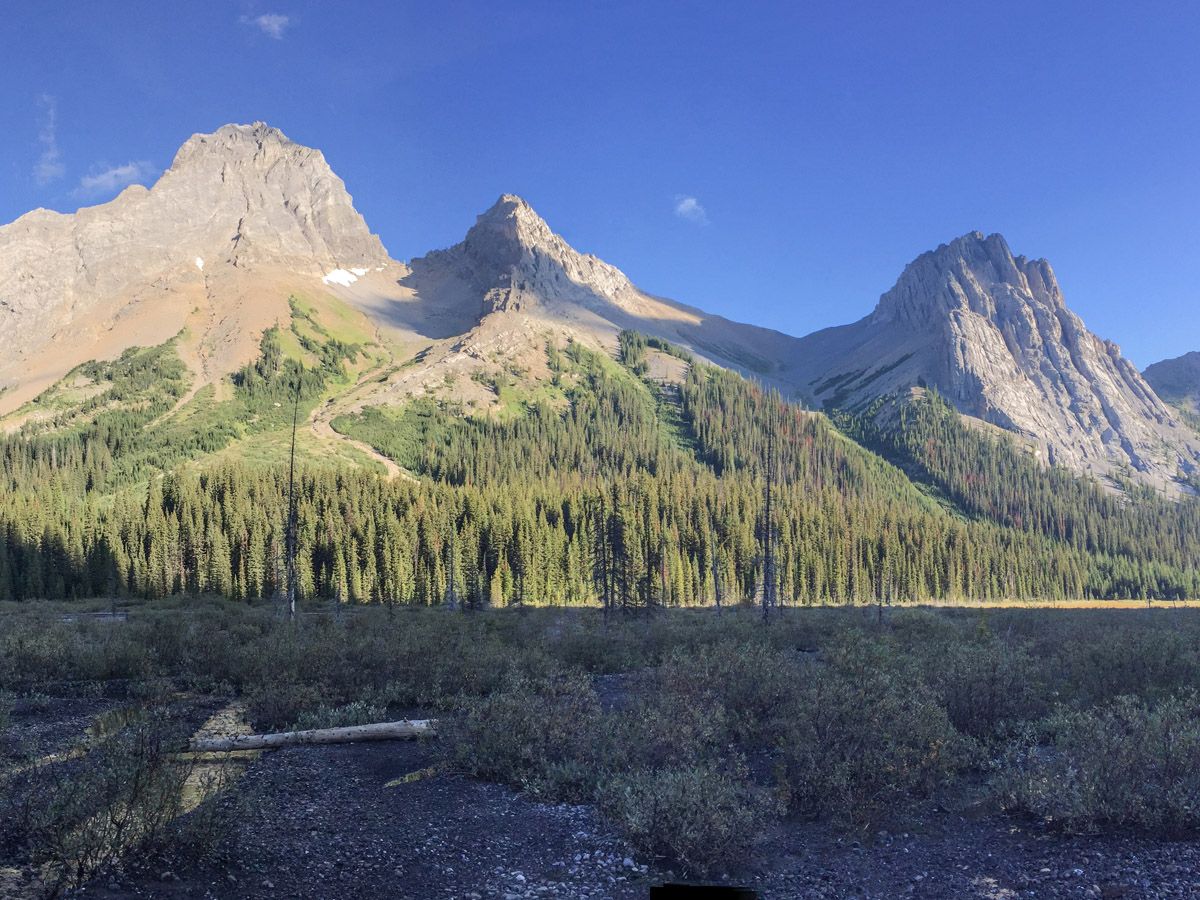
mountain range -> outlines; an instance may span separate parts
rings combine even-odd
[[[260,358],[265,332],[293,320],[298,302],[325,323],[343,322],[346,335],[373,349],[349,386],[311,414],[313,434],[389,462],[332,427],[337,418],[426,396],[480,416],[504,415],[506,398],[532,396],[555,376],[547,347],[570,341],[614,355],[622,332],[638,332],[685,349],[696,358],[753,378],[812,409],[844,411],[886,424],[911,396],[934,390],[981,430],[1010,434],[1043,463],[1114,486],[1138,482],[1168,496],[1179,496],[1200,470],[1198,354],[1150,366],[1143,377],[1112,342],[1098,338],[1067,306],[1049,263],[1014,255],[1000,235],[966,234],[914,259],[868,317],[801,337],[733,321],[642,291],[616,267],[571,247],[521,198],[506,193],[478,218],[460,243],[405,263],[392,259],[320,152],[300,145],[263,123],[231,125],[186,140],[170,167],[152,187],[131,186],[110,202],[69,215],[36,209],[0,230],[0,425],[10,431],[47,417],[46,393],[87,361],[113,359],[129,348],[173,342],[188,371],[188,387],[173,406],[178,411],[206,387],[218,398],[230,376]],[[686,367],[677,355],[651,355],[652,378],[678,384]],[[76,379],[77,397],[88,387]]]

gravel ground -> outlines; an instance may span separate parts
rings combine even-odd
[[[504,787],[452,776],[433,775],[394,787],[384,786],[392,779],[430,766],[432,750],[418,742],[381,742],[352,745],[291,748],[268,755],[250,767],[238,788],[249,803],[228,864],[177,873],[149,860],[136,871],[78,893],[100,897],[271,897],[314,898],[391,897],[452,898],[601,897],[630,898],[647,896],[649,881],[627,846],[587,807],[536,803]]]
[[[110,898],[336,897],[491,898],[643,898],[651,885],[674,878],[672,873],[631,851],[588,807],[537,803],[505,787],[447,775],[431,775],[389,789],[387,781],[430,766],[432,749],[415,741],[290,749],[267,755],[250,767],[240,789],[249,807],[235,840],[226,851],[232,862],[176,871],[152,859],[115,881],[90,887],[83,895]],[[1200,848],[1193,842],[1169,842],[1139,836],[1063,837],[1000,815],[975,818],[932,809],[914,815],[900,832],[882,831],[862,840],[818,824],[785,822],[771,831],[752,864],[725,879],[757,889],[764,898],[1003,898],[1194,898],[1200,896]]]
[[[1200,852],[1193,842],[1168,842],[1142,837],[1065,837],[1000,816],[979,821],[944,814],[935,820],[916,823],[921,830],[896,833],[880,832],[865,842],[833,834],[821,826],[785,824],[776,830],[762,856],[772,860],[752,883],[767,897],[866,898],[1044,898],[1190,898],[1200,897]]]
[[[19,697],[15,702],[9,725],[0,736],[0,766],[21,760],[66,751],[82,740],[86,730],[95,720],[98,715],[121,707],[126,702],[111,699],[41,697],[34,701]]]
[[[238,824],[222,842],[215,860],[197,865],[161,858],[130,860],[126,872],[99,880],[77,894],[102,898],[379,897],[448,898],[643,898],[653,885],[676,877],[658,861],[637,855],[589,807],[538,803],[506,787],[445,774],[431,774],[388,788],[387,782],[431,766],[434,747],[420,742],[382,742],[351,745],[293,748],[268,754],[249,766],[233,797],[220,801],[239,811]],[[1200,842],[1163,840],[1142,835],[1062,836],[1032,823],[977,808],[950,811],[931,805],[872,835],[847,834],[818,823],[786,822],[773,827],[744,869],[726,874],[725,881],[754,887],[765,898],[1000,898],[1200,898]],[[51,699],[16,714],[5,740],[25,751],[55,752],[72,745],[95,715],[118,707],[116,701]],[[207,712],[201,705],[190,714],[201,719]]]

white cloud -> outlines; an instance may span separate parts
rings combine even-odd
[[[697,224],[706,225],[709,221],[705,209],[695,196],[677,195],[675,199],[674,212],[677,217]]]
[[[290,19],[287,15],[267,13],[255,17],[243,16],[239,19],[242,23],[256,26],[266,35],[276,40],[282,40],[286,29],[290,23]]]
[[[75,194],[91,197],[112,194],[131,184],[145,181],[154,174],[154,167],[147,161],[134,161],[123,165],[115,166],[82,177]]]
[[[42,113],[39,125],[38,141],[43,149],[33,170],[34,179],[40,185],[44,185],[60,178],[65,174],[65,167],[61,160],[61,153],[57,143],[57,102],[55,97],[44,93],[37,100]]]

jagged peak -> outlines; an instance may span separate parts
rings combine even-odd
[[[990,262],[1003,268],[1015,263],[1018,258],[1012,252],[1006,239],[999,233],[985,234],[977,229],[966,233],[954,239],[920,255],[910,264],[909,268],[931,262],[941,266],[965,263],[969,265]]]
[[[478,217],[475,224],[469,232],[466,239],[469,244],[486,237],[486,242],[491,245],[498,239],[511,243],[522,249],[544,249],[554,243],[556,237],[546,221],[519,195],[505,193],[493,205]]]
[[[259,120],[249,124],[226,124],[210,133],[195,133],[179,148],[169,171],[176,172],[187,169],[191,163],[210,158],[233,159],[251,159],[262,156],[274,157],[279,154],[290,152],[306,158],[318,159],[324,168],[328,168],[320,151],[294,142],[279,129]]]
[[[942,317],[955,308],[967,308],[986,315],[994,314],[994,294],[1019,297],[1061,309],[1065,305],[1053,269],[1045,259],[1033,259],[1013,254],[1006,239],[999,233],[986,234],[977,230],[969,232],[920,255],[907,265],[894,286],[882,296],[872,317],[877,321],[905,320],[926,323],[932,318]]]
[[[462,242],[444,250],[434,251],[411,262],[414,269],[447,266],[488,293],[487,309],[520,309],[531,303],[550,302],[591,303],[636,291],[629,279],[617,268],[592,255],[578,251],[552,230],[545,220],[522,197],[506,192],[478,217]]]
[[[994,281],[1020,281],[1020,276],[1028,279],[1035,274],[1048,288],[1058,289],[1050,263],[1044,258],[1031,258],[1013,253],[1006,239],[999,233],[986,234],[975,229],[919,257],[913,265],[928,257],[944,265],[948,263],[969,266],[978,270],[984,264],[990,263],[994,269]]]

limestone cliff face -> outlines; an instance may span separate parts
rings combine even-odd
[[[1176,405],[1194,416],[1200,416],[1200,352],[1193,351],[1176,358],[1161,361],[1146,368],[1142,375],[1160,397],[1169,403]]]
[[[599,309],[611,305],[634,312],[646,306],[646,298],[620,270],[589,254],[579,253],[554,231],[521,197],[506,194],[479,217],[462,242],[446,250],[433,252],[413,262],[414,273],[449,268],[482,291],[481,313],[570,305]]]
[[[0,331],[7,341],[0,363],[0,384],[16,382],[51,356],[73,366],[90,344],[108,354],[134,344],[156,343],[183,327],[187,305],[211,300],[217,320],[238,312],[222,305],[241,302],[255,271],[319,277],[333,270],[387,264],[387,253],[355,209],[342,181],[333,173],[320,152],[294,143],[278,130],[258,124],[225,126],[211,134],[196,134],[181,147],[171,166],[151,188],[131,186],[110,202],[68,215],[39,209],[0,229]],[[221,291],[233,281],[242,287]]]
[[[959,238],[914,260],[870,315],[857,323],[816,333],[802,340],[798,364],[792,372],[804,391],[817,404],[853,408],[915,386],[934,387],[963,412],[1033,439],[1049,462],[1099,476],[1127,468],[1143,480],[1170,490],[1178,474],[1200,465],[1200,445],[1113,344],[1092,334],[1066,304],[1049,263],[1013,255],[1002,237],[975,232]]]
[[[613,349],[620,329],[630,328],[665,338],[716,364],[734,368],[819,405],[853,408],[921,386],[935,387],[963,412],[1027,437],[1046,461],[1098,476],[1125,470],[1167,491],[1178,490],[1177,476],[1200,468],[1200,437],[1177,418],[1113,344],[1095,337],[1067,307],[1048,262],[1013,255],[999,235],[968,234],[915,259],[869,317],[798,339],[764,328],[740,324],[642,291],[616,267],[571,247],[521,198],[506,194],[478,218],[461,243],[414,260],[409,268],[392,261],[319,151],[296,144],[277,130],[257,122],[190,137],[154,187],[131,186],[112,202],[67,215],[38,209],[0,230],[0,414],[15,409],[82,361],[114,356],[130,345],[155,345],[183,332],[179,351],[202,385],[255,357],[261,330],[288,317],[288,293],[321,289],[355,305],[398,340],[428,347],[423,364],[406,369],[395,396],[461,382],[488,367],[541,373],[547,335],[564,336]]]
[[[777,331],[738,323],[640,290],[622,271],[592,255],[578,251],[559,235],[520,197],[505,194],[479,217],[460,243],[412,261],[410,274],[400,283],[446,308],[470,306],[479,318],[476,328],[459,343],[466,352],[513,354],[521,343],[542,346],[541,332],[555,332],[613,349],[619,330],[628,328],[669,339],[716,363],[762,377],[770,377],[796,340]]]

